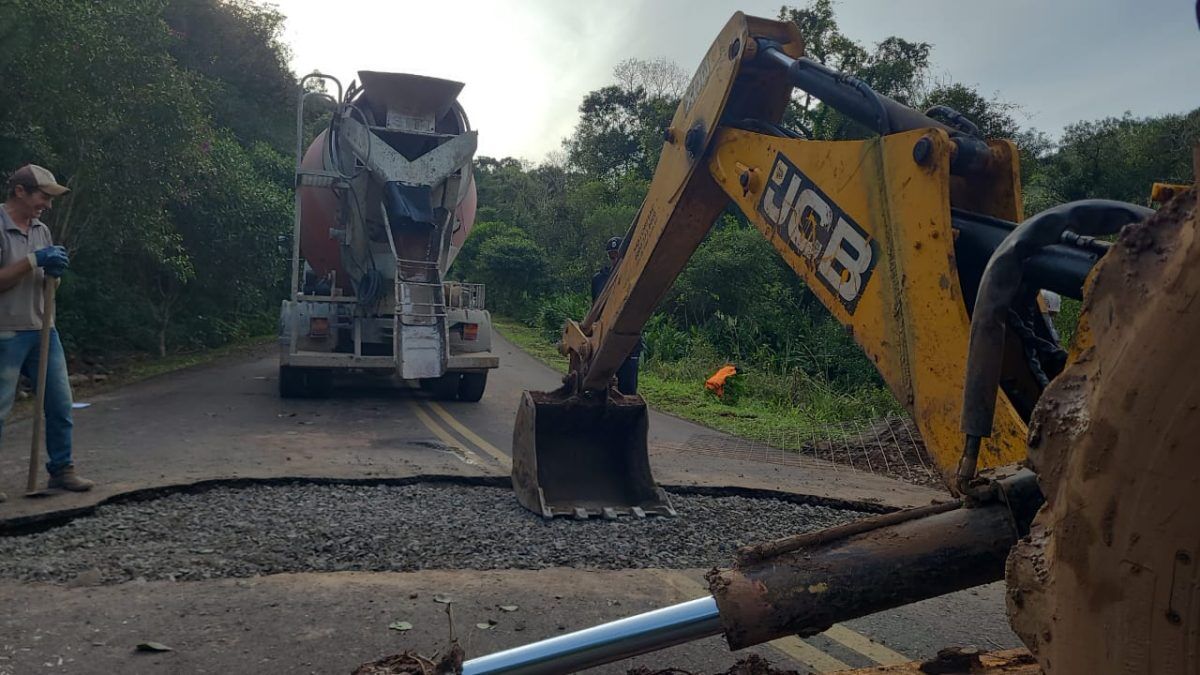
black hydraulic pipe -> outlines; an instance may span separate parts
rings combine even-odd
[[[1116,201],[1093,199],[1059,205],[1027,219],[1007,235],[991,255],[982,276],[972,315],[968,351],[968,366],[964,384],[961,428],[965,436],[963,453],[957,472],[958,488],[965,492],[975,474],[980,439],[990,437],[1003,363],[1005,338],[1010,307],[1024,286],[1030,259],[1062,241],[1068,232],[1089,237],[1115,234],[1122,226],[1148,218],[1154,212],[1146,207]]]
[[[952,137],[956,148],[950,170],[957,175],[974,172],[987,165],[992,152],[986,143],[877,92],[859,78],[836,71],[807,57],[793,58],[783,52],[774,41],[759,38],[757,42],[759,51],[757,58],[767,64],[786,69],[792,85],[808,93],[857,122],[881,135],[926,128],[940,128]]]
[[[1026,260],[1024,280],[1029,287],[1049,290],[1069,298],[1082,299],[1082,288],[1087,276],[1110,244],[1102,240],[1094,240],[1085,247],[1062,244],[1053,244],[1040,249]],[[968,309],[972,309],[982,272],[993,253],[1016,227],[1015,223],[952,208],[952,224],[957,233],[955,241],[955,251]],[[975,270],[976,274],[968,275],[966,270]]]

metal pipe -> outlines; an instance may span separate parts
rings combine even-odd
[[[812,532],[808,532],[760,544],[742,547],[737,552],[737,565],[754,564],[773,557],[876,529],[942,513],[960,508],[963,504],[959,499],[920,507],[906,509],[850,522],[846,524]]]
[[[851,75],[839,72],[807,57],[793,58],[784,52],[777,43],[759,38],[757,59],[774,67],[786,69],[792,85],[806,92],[865,127],[883,135],[919,129],[934,128],[944,131],[951,136],[955,148],[951,165],[951,173],[957,175],[972,174],[986,169],[994,161],[992,151],[985,142],[953,128],[874,90],[864,81]]]
[[[793,58],[769,41],[760,40],[759,56],[788,71],[792,84],[859,123],[881,134],[886,134],[922,128],[938,128],[950,133],[956,133],[954,129],[890,98],[874,91],[864,82],[858,78],[832,69],[807,57]]]
[[[1083,285],[1092,268],[1110,246],[1107,241],[1090,239],[1066,231],[1062,244],[1049,245],[1037,251],[1025,261],[1025,279],[1031,287],[1051,290],[1065,297],[1081,300]],[[1017,227],[1016,223],[958,209],[952,209],[952,225],[955,230],[954,246],[965,301],[969,311],[973,310],[982,274],[988,262],[1007,236]]]
[[[1011,547],[1026,533],[1043,499],[1034,474],[1024,469],[995,482],[990,501],[969,506],[956,502],[900,512],[873,520],[874,529],[838,528],[801,539],[781,542],[780,554],[761,559],[751,554],[731,570],[712,571],[708,580],[715,595],[466,661],[464,675],[504,673],[536,674],[573,672],[722,633],[732,651],[793,634],[809,635],[824,631],[834,623],[1003,578],[1005,561]]]
[[[1034,473],[1022,469],[1015,476],[998,481],[994,501],[902,522],[775,556],[760,562],[712,572],[708,578],[720,611],[723,632],[731,650],[737,650],[792,634],[811,635],[826,630],[835,623],[1001,579],[1010,548],[1026,533],[1042,499]]]
[[[715,599],[705,597],[578,631],[469,660],[463,664],[463,675],[508,674],[532,675],[564,673],[604,664],[721,633],[721,623]]]
[[[1089,199],[1059,205],[1028,218],[1007,235],[991,255],[983,272],[972,313],[968,349],[968,365],[963,388],[961,430],[968,437],[986,438],[991,436],[994,414],[1003,367],[1004,349],[1009,310],[1023,288],[1028,260],[1036,254],[1060,242],[1067,231],[1091,237],[1115,234],[1125,225],[1143,220],[1155,212],[1145,207],[1111,200]],[[973,473],[975,460],[969,456],[970,446],[968,442],[958,474]]]

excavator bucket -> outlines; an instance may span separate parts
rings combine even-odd
[[[512,480],[518,500],[524,507],[547,518],[569,516],[581,519],[593,516],[615,518],[621,515],[676,515],[666,493],[656,485],[651,474],[648,457],[648,409],[641,397],[596,397],[595,401],[556,392],[526,392],[522,396],[514,430]]]

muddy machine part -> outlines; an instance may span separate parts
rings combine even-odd
[[[325,79],[337,85],[337,97],[317,91],[302,92],[297,112],[297,186],[291,295],[283,304],[280,323],[281,353],[280,388],[284,396],[326,393],[332,373],[338,370],[372,371],[427,385],[443,397],[479,400],[488,369],[499,365],[490,345],[491,325],[482,286],[446,281],[446,272],[472,226],[477,201],[471,166],[477,140],[457,99],[462,83],[415,75],[363,71],[345,94],[336,80],[316,73],[303,79],[302,90],[310,80]],[[306,100],[324,97],[332,110],[330,124],[304,152],[302,148]]]
[[[1026,470],[995,480],[1002,498],[988,503],[953,502],[881,516],[842,527],[743,549],[733,568],[709,572],[710,596],[467,661],[463,673],[475,675],[505,673],[564,673],[600,665],[712,635],[723,635],[733,651],[790,635],[812,635],[828,629],[833,624],[916,601],[1002,579],[1009,550],[1026,534],[1042,499],[1034,475]]]
[[[1200,469],[1195,440],[1200,434],[1200,390],[1194,377],[1200,358],[1194,347],[1200,314],[1193,306],[1200,287],[1200,223],[1196,189],[1190,189],[1145,222],[1130,222],[1096,271],[1082,311],[1071,362],[1047,390],[1034,414],[1029,457],[1032,468],[1007,468],[971,474],[971,489],[964,497],[741,548],[732,566],[708,573],[710,596],[469,660],[463,673],[561,673],[602,665],[704,637],[722,635],[734,651],[790,635],[813,636],[840,622],[1005,578],[1010,622],[1046,673],[1192,673],[1200,663],[1200,614],[1196,609],[1199,492],[1194,488]],[[1142,213],[1116,204],[1103,217],[1128,221]],[[1015,232],[1001,252],[1029,237],[1027,232]],[[1073,220],[1091,218],[1076,208]]]
[[[514,485],[522,505],[545,516],[652,512],[640,500],[657,490],[648,472],[645,403],[615,390],[612,379],[651,313],[723,209],[732,202],[768,240],[832,315],[849,329],[900,403],[907,408],[956,500],[748,548],[731,568],[708,574],[712,597],[466,662],[466,673],[556,672],[596,665],[720,631],[734,650],[790,634],[815,634],[840,621],[1007,577],[1010,622],[1047,672],[1183,673],[1200,671],[1198,422],[1200,251],[1195,188],[1178,187],[1161,211],[1105,200],[1083,200],[1023,217],[1017,148],[1006,140],[986,140],[953,110],[914,111],[806,57],[796,26],[736,14],[708,51],[670,125],[656,174],[608,283],[585,319],[565,323],[560,349],[571,361],[561,390],[524,395],[514,433]],[[863,141],[817,142],[778,126],[794,85],[879,135]],[[1084,302],[1069,351],[1063,349],[1044,309],[1043,289]]]

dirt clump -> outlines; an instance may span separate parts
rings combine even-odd
[[[464,659],[464,650],[455,641],[447,653],[436,660],[408,651],[363,664],[354,670],[351,675],[454,675],[461,672]]]
[[[1068,368],[1046,389],[1032,416],[1029,461],[1047,501],[1026,536],[1014,549],[1007,562],[1007,600],[1010,623],[1047,673],[1193,673],[1200,644],[1200,621],[1189,599],[1200,580],[1200,566],[1196,566],[1196,513],[1200,508],[1200,455],[1196,451],[1200,430],[1200,390],[1195,379],[1200,360],[1194,344],[1200,332],[1200,267],[1200,223],[1196,187],[1180,195],[1147,221],[1127,226],[1094,271],[1087,290]]]

